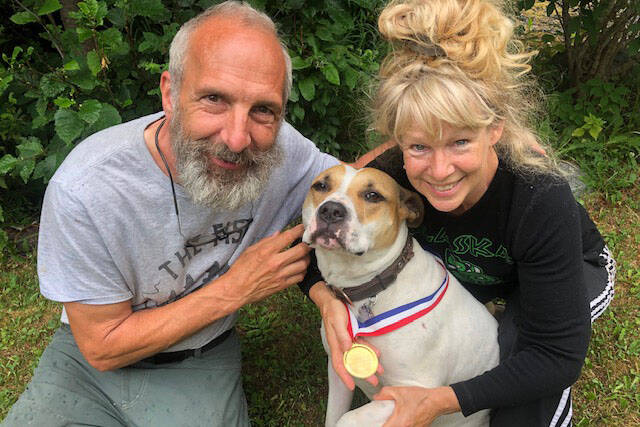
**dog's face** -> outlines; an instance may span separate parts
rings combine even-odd
[[[387,174],[376,169],[366,168],[357,170],[347,165],[337,165],[321,173],[314,181],[304,203],[302,212],[305,229],[303,241],[313,246],[331,250],[342,249],[350,253],[360,255],[370,250],[388,247],[395,241],[401,224],[405,221],[411,226],[416,226],[421,223],[424,211],[421,199],[418,195],[401,187]]]

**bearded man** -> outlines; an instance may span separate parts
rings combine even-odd
[[[62,324],[44,353],[30,385],[8,415],[4,425],[194,426],[199,425],[248,425],[247,407],[241,383],[239,342],[233,331],[237,310],[302,280],[308,263],[308,247],[301,243],[288,248],[302,233],[302,226],[279,232],[297,216],[312,178],[336,162],[282,120],[291,84],[291,65],[288,53],[279,40],[273,22],[263,14],[238,2],[226,2],[202,13],[182,27],[171,44],[169,71],[161,74],[162,112],[104,130],[82,141],[67,158],[48,185],[43,205],[38,250],[38,271],[42,295],[63,303]]]

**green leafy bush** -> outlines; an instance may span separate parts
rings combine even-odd
[[[41,195],[45,184],[76,143],[99,130],[161,109],[158,85],[160,73],[166,69],[169,44],[180,25],[216,1],[200,0],[90,0],[61,2],[57,0],[21,0],[4,6],[13,10],[9,22],[0,28],[0,44],[3,53],[0,70],[0,194],[24,192]],[[350,160],[363,150],[366,119],[358,102],[382,55],[378,48],[375,20],[382,1],[365,0],[302,1],[255,0],[249,3],[271,15],[279,25],[292,57],[295,82],[288,107],[288,120],[323,150]],[[0,202],[0,224],[6,220],[4,213],[11,210],[3,196]],[[0,230],[0,249],[6,242],[6,233]]]
[[[545,2],[530,0],[518,0],[515,7],[520,10],[537,9],[555,20],[545,20],[543,35],[533,29],[535,19],[542,21],[544,17],[534,16],[520,30],[528,44],[539,52],[533,64],[533,69],[549,95],[547,109],[550,116],[540,124],[540,131],[555,147],[561,156],[578,164],[586,184],[591,190],[600,192],[612,201],[620,200],[623,190],[638,184],[637,168],[640,152],[640,43],[640,2],[627,0],[552,0]],[[550,22],[558,23],[556,28]]]
[[[360,0],[354,1],[314,1],[289,0],[281,2],[265,2],[266,12],[280,24],[291,53],[294,71],[294,83],[289,106],[289,120],[299,130],[325,151],[349,161],[366,148],[364,137],[368,118],[362,106],[365,92],[371,77],[376,75],[379,63],[384,53],[381,49],[376,23],[379,10],[387,1]]]
[[[572,160],[581,166],[585,181],[589,188],[602,193],[613,202],[621,199],[621,190],[638,184],[638,164],[640,160],[640,118],[637,114],[637,105],[631,105],[629,101],[638,102],[638,95],[625,86],[607,83],[594,79],[578,87],[554,94],[550,97],[549,108],[551,128],[557,129],[553,139],[555,147],[561,156]]]

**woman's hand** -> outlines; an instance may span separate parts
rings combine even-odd
[[[345,385],[352,391],[355,386],[355,382],[344,366],[343,361],[343,353],[350,349],[353,343],[351,338],[347,329],[348,320],[346,311],[343,303],[337,299],[327,287],[324,282],[317,282],[310,290],[309,294],[311,298],[318,307],[322,316],[327,342],[329,346],[332,365],[334,369]],[[365,380],[375,386],[378,384],[378,379],[375,374]],[[358,338],[357,342],[365,344],[374,350],[378,356],[380,355],[378,350],[373,346]],[[382,367],[379,363],[377,374],[381,374],[383,371]]]
[[[460,411],[459,403],[454,391],[450,386],[429,389],[420,387],[383,387],[380,392],[374,396],[374,400],[395,400],[395,406],[394,411],[384,425],[384,427],[402,426],[429,426],[438,416],[452,413]]]

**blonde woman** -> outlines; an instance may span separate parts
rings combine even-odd
[[[527,76],[531,55],[512,39],[513,25],[497,4],[489,0],[416,0],[391,2],[382,12],[378,22],[381,33],[394,47],[381,67],[374,111],[374,128],[392,142],[359,162],[383,169],[405,186],[422,194],[426,206],[425,223],[414,234],[422,246],[438,255],[463,285],[483,303],[499,297],[506,301],[506,311],[500,316],[499,337],[501,361],[498,367],[473,379],[432,389],[412,387],[384,387],[375,399],[395,399],[395,410],[386,425],[428,425],[439,415],[460,411],[465,415],[492,407],[492,426],[568,426],[572,413],[570,388],[579,376],[589,343],[591,322],[603,312],[613,297],[615,263],[596,227],[574,197],[555,164],[551,150],[527,127],[535,106],[529,99],[535,92]],[[302,287],[319,307],[323,317],[336,371],[351,389],[354,384],[342,365],[341,354],[351,346],[344,310],[322,281],[314,280],[312,268]]]

